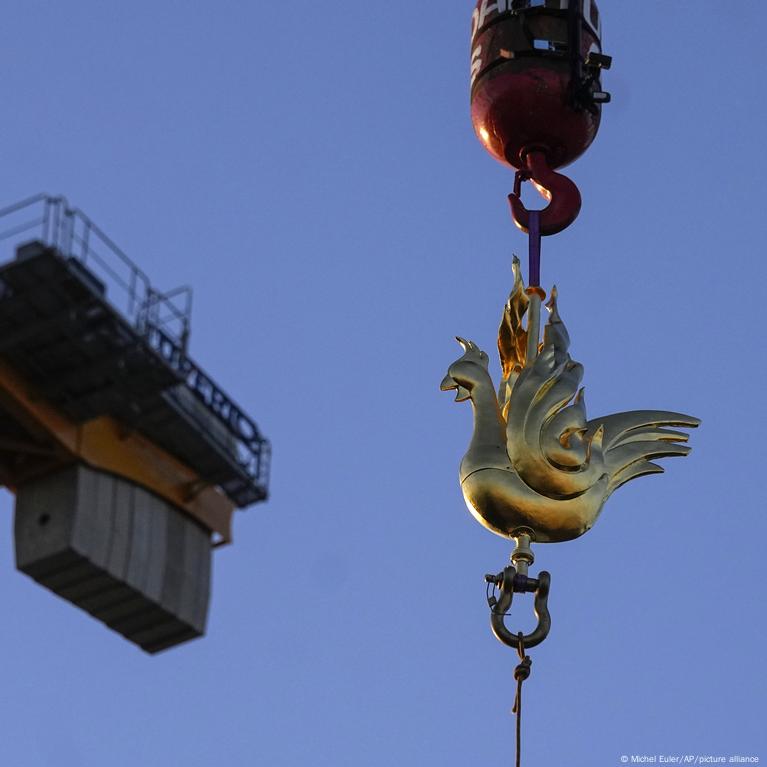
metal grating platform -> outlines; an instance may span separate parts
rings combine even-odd
[[[0,354],[36,386],[37,390],[69,417],[79,422],[107,413],[112,414],[133,407],[138,415],[147,402],[164,390],[178,382],[178,376],[147,346],[130,325],[107,303],[105,287],[73,259],[67,259],[40,243],[34,242],[20,247],[15,261],[0,267]]]
[[[105,283],[80,260],[38,240],[18,246],[15,260],[0,267],[0,355],[27,378],[43,396],[74,421],[83,422],[101,415],[110,415],[136,429],[188,465],[208,483],[218,485],[239,508],[267,498],[269,445],[255,425],[185,353],[184,341],[154,321],[152,311],[139,312],[134,325],[112,306]]]

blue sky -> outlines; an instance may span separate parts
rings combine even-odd
[[[526,243],[509,219],[505,200],[514,176],[483,153],[468,120],[468,39],[472,3],[249,3],[224,0],[54,3],[8,0],[0,33],[0,87],[3,97],[1,205],[40,191],[64,194],[94,219],[162,288],[195,287],[191,352],[250,412],[273,442],[272,499],[237,516],[234,546],[216,553],[208,637],[151,658],[13,569],[11,495],[1,495],[6,544],[0,547],[4,618],[0,758],[13,767],[172,765],[427,765],[510,764],[513,756],[513,655],[490,636],[482,575],[504,565],[510,546],[472,521],[460,496],[456,470],[471,433],[470,409],[437,389],[447,367],[459,354],[453,335],[470,337],[492,354],[513,251],[524,255]],[[552,633],[535,653],[525,696],[526,763],[610,767],[624,754],[767,754],[764,724],[764,372],[763,309],[767,110],[763,96],[765,5],[756,1],[677,3],[602,1],[605,50],[616,59],[604,85],[614,94],[595,145],[568,172],[582,190],[583,212],[571,229],[543,243],[543,283],[557,283],[573,356],[585,365],[589,415],[657,406],[702,417],[691,458],[666,462],[668,474],[631,483],[614,494],[593,532],[573,543],[538,547],[536,567],[552,572]]]

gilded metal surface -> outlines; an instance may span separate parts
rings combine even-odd
[[[529,568],[535,561],[534,555],[531,547],[532,537],[532,531],[521,529],[515,532],[515,549],[511,556],[512,563],[516,570],[517,574],[524,576],[528,575]]]
[[[497,394],[488,370],[488,355],[472,342],[459,338],[464,354],[451,365],[440,389],[457,391],[456,401],[470,400],[474,411],[474,432],[460,467],[460,483],[469,510],[481,524],[500,536],[511,537],[521,528],[530,529],[536,542],[557,542],[575,539],[592,528],[608,497],[623,484],[639,476],[664,472],[652,459],[688,455],[687,434],[667,427],[696,428],[700,419],[679,413],[653,410],[633,411],[587,420],[582,380],[584,368],[568,355],[570,339],[557,310],[556,288],[547,305],[549,316],[537,356],[528,360],[528,336],[522,322],[530,304],[516,258],[514,262],[514,287],[504,308],[498,339],[502,378]]]

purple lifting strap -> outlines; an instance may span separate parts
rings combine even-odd
[[[540,287],[540,269],[541,247],[540,220],[540,211],[529,211],[529,223],[528,227],[529,247],[529,287]]]

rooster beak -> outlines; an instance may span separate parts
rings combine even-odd
[[[458,402],[464,401],[470,398],[470,392],[465,387],[461,386],[448,374],[443,379],[440,385],[441,391],[446,391],[456,389],[457,391],[455,401]]]

